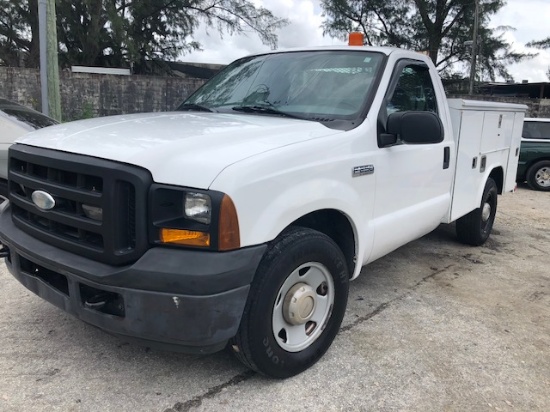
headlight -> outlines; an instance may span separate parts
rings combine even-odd
[[[190,189],[158,184],[152,184],[150,198],[151,203],[150,214],[150,241],[154,244],[161,244],[177,246],[184,246],[222,251],[234,250],[240,248],[240,234],[237,211],[234,203],[227,194],[213,190]]]
[[[198,193],[188,192],[185,197],[184,206],[184,212],[186,217],[195,221],[206,224],[210,224],[211,220],[212,211],[211,200],[210,196],[202,193]]]

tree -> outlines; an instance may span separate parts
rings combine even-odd
[[[471,48],[467,42],[472,39],[475,5],[473,0],[321,0],[321,6],[324,11],[325,20],[323,26],[325,33],[335,36],[344,37],[351,31],[363,31],[366,44],[394,46],[426,52],[443,75],[447,77],[454,77],[470,66]],[[478,41],[479,69],[478,77],[482,78],[487,77],[493,81],[498,74],[507,80],[512,79],[505,67],[510,63],[517,62],[530,55],[513,52],[510,45],[504,40],[503,35],[511,27],[488,28],[489,18],[504,5],[504,0],[480,0]]]
[[[38,4],[37,0],[0,0],[0,63],[10,66],[20,66],[37,67],[39,63],[38,11]]]
[[[532,41],[526,44],[527,47],[532,47],[540,49],[549,49],[550,47],[550,37],[547,38],[542,40],[536,41]]]
[[[201,23],[222,33],[235,33],[252,32],[259,36],[263,43],[275,47],[277,42],[275,30],[287,24],[287,20],[278,18],[265,8],[255,6],[251,0],[84,0],[76,2],[71,0],[56,0],[60,60],[63,65],[88,65],[126,67],[132,66],[137,72],[147,71],[150,66],[148,62],[156,59],[171,60],[188,51],[200,49],[201,45],[192,39],[194,33]],[[4,64],[17,65],[19,56],[30,56],[32,47],[38,40],[37,31],[32,28],[38,0],[0,0],[1,19],[0,28],[0,59]],[[30,58],[24,60],[26,66],[36,67],[38,62]]]
[[[526,44],[527,47],[532,47],[540,49],[550,49],[550,37],[547,38],[542,40],[536,41],[532,41]],[[546,74],[549,80],[550,80],[550,65]]]

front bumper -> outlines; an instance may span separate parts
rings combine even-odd
[[[254,274],[267,246],[261,245],[229,252],[211,252],[159,247],[149,249],[136,263],[121,267],[111,266],[70,253],[35,239],[19,229],[12,223],[9,205],[4,204],[0,214],[0,240],[9,250],[9,255],[5,260],[9,271],[27,288],[49,302],[79,318],[108,332],[142,342],[150,346],[193,353],[210,353],[222,349],[237,332]]]
[[[7,199],[8,195],[8,189],[7,180],[4,179],[0,177],[0,196],[2,196]],[[3,199],[0,199],[0,203],[2,203]]]

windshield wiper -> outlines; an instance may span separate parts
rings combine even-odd
[[[256,113],[273,114],[290,118],[305,120],[309,120],[308,119],[279,110],[269,106],[257,105],[245,105],[241,106],[235,106],[231,109],[235,111],[240,111],[248,113]]]
[[[205,106],[200,105],[192,103],[186,103],[188,104],[183,104],[178,107],[176,111],[198,111],[213,112],[215,111]]]

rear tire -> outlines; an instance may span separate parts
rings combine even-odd
[[[232,340],[230,344],[237,358],[250,368],[267,376],[278,378],[287,378],[302,372],[320,359],[330,346],[339,330],[347,305],[349,277],[346,261],[343,254],[336,244],[327,236],[317,231],[305,228],[293,228],[285,232],[270,245],[259,266],[251,288],[238,333]]]
[[[527,181],[530,187],[535,190],[546,191],[550,191],[550,161],[544,160],[534,164],[534,165],[530,167],[527,173]]]
[[[498,189],[496,183],[492,178],[488,178],[483,193],[480,207],[474,210],[456,221],[456,231],[459,241],[463,243],[475,246],[479,246],[485,243],[491,233],[497,210],[497,203]]]

